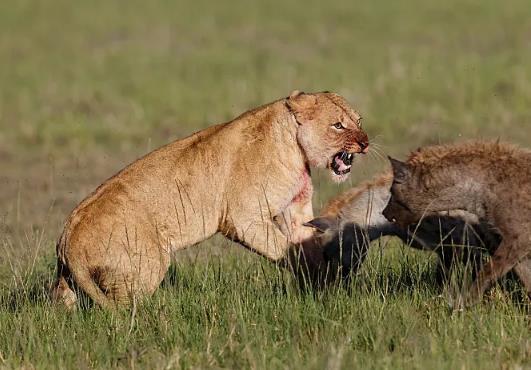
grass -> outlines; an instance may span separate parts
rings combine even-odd
[[[227,258],[214,258],[207,263],[193,264],[188,259],[175,264],[161,288],[153,298],[133,310],[111,312],[95,309],[81,310],[75,313],[66,313],[50,305],[42,291],[42,282],[50,279],[50,272],[35,272],[24,279],[12,295],[3,297],[2,303],[0,338],[10,366],[63,367],[129,367],[164,368],[172,367],[261,368],[398,368],[460,367],[494,369],[509,364],[529,365],[529,318],[523,309],[498,290],[489,303],[462,313],[451,313],[446,302],[434,289],[431,265],[419,256],[411,261],[402,258],[395,252],[384,258],[375,253],[351,289],[337,287],[325,292],[309,292],[298,290],[286,274],[261,260],[234,255]]]
[[[163,1],[89,2],[19,0],[0,4],[0,137],[0,368],[173,368],[466,368],[525,368],[531,366],[529,309],[516,285],[495,288],[481,305],[462,313],[452,313],[434,283],[432,258],[394,243],[376,249],[351,288],[338,287],[319,293],[298,290],[290,276],[263,260],[217,238],[178,256],[166,281],[153,298],[136,309],[110,313],[91,308],[70,314],[50,305],[44,293],[54,274],[54,244],[67,214],[88,192],[124,165],[157,146],[217,122],[225,121],[252,107],[287,95],[292,89],[340,91],[363,114],[365,128],[386,154],[401,156],[420,145],[469,138],[499,138],[531,147],[531,133],[531,8],[526,0],[514,0],[506,5],[494,0],[429,2],[419,0],[350,2],[345,0],[319,1],[215,2],[199,0],[192,3]],[[335,186],[318,170],[314,177],[316,211],[327,198],[386,167],[385,161],[372,156],[360,160],[350,183]]]

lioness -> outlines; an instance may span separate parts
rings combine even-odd
[[[342,181],[349,175],[353,154],[368,152],[368,137],[361,128],[360,117],[341,96],[329,92],[308,94],[295,91],[288,97],[250,111],[227,123],[216,125],[160,148],[133,163],[105,182],[75,208],[69,217],[57,245],[58,277],[52,296],[70,307],[76,302],[76,295],[72,289],[74,283],[99,305],[104,307],[131,302],[136,297],[150,294],[158,287],[170,264],[170,253],[200,242],[218,232],[275,262],[284,257],[291,243],[298,243],[311,236],[311,231],[302,226],[302,222],[312,218],[312,186],[309,167],[329,167],[333,180]],[[283,234],[273,219],[280,217],[285,220]]]
[[[391,189],[391,198],[383,213],[385,217],[403,227],[417,222],[423,218],[448,209],[461,209],[474,214],[480,219],[495,226],[503,239],[493,254],[491,261],[483,266],[475,280],[470,287],[466,296],[456,302],[457,307],[470,305],[478,302],[488,287],[497,280],[513,269],[521,280],[531,297],[531,151],[518,148],[508,144],[480,141],[422,148],[411,154],[406,163],[391,158],[394,179]]]
[[[342,193],[330,200],[320,211],[320,216],[304,224],[318,230],[316,241],[323,250],[327,261],[332,262],[333,266],[328,273],[334,276],[340,266],[343,278],[349,278],[351,272],[356,272],[365,259],[371,242],[383,236],[396,236],[413,248],[436,252],[439,258],[439,266],[437,272],[437,281],[442,284],[450,275],[456,260],[470,265],[474,273],[480,268],[482,252],[492,252],[498,247],[501,238],[490,225],[480,222],[476,216],[467,212],[453,210],[424,218],[421,222],[403,228],[387,220],[382,213],[391,198],[392,173],[387,171],[372,180],[361,184]]]

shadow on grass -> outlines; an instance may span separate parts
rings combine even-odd
[[[250,290],[263,291],[267,289],[271,294],[286,295],[293,291],[295,280],[289,273],[287,269],[282,268],[259,257],[245,258],[241,259],[236,256],[226,258],[215,257],[204,263],[197,263],[193,260],[176,263],[172,263],[161,284],[160,288],[170,291],[174,290],[178,291],[189,290],[203,292],[210,289],[223,290]]]
[[[435,269],[429,264],[414,264],[406,259],[393,268],[389,266],[379,266],[379,260],[351,277],[349,282],[339,280],[323,289],[316,289],[310,284],[300,284],[297,278],[288,271],[261,259],[242,262],[235,258],[222,259],[216,258],[206,263],[195,263],[191,261],[172,264],[159,288],[167,292],[197,292],[203,294],[211,290],[247,291],[251,294],[261,294],[277,296],[311,296],[315,299],[333,299],[336,294],[345,294],[353,297],[366,294],[392,298],[405,295],[438,296],[442,288],[437,282]],[[55,270],[51,267],[50,270],[35,272],[27,275],[17,283],[13,282],[0,292],[0,308],[10,312],[20,312],[30,307],[53,307],[50,297],[50,289],[55,279]],[[497,284],[509,302],[523,310],[530,311],[530,302],[515,274],[511,273]],[[95,308],[94,303],[82,292],[76,289],[79,307],[83,310]]]

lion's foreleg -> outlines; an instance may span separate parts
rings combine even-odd
[[[279,215],[275,217],[275,221],[278,225],[280,229],[288,238],[291,243],[298,244],[310,239],[313,235],[313,230],[310,228],[303,225],[304,223],[313,219],[313,212],[311,200],[309,201],[304,201],[294,202],[289,206]]]
[[[237,238],[242,244],[273,261],[278,261],[286,257],[290,244],[288,239],[272,221],[265,219],[262,221],[248,222],[239,227],[238,228],[238,234]]]

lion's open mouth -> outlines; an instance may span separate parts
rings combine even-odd
[[[343,175],[348,174],[351,170],[352,161],[354,157],[354,154],[342,151],[337,153],[333,156],[332,161],[330,166],[333,172],[337,175]]]

